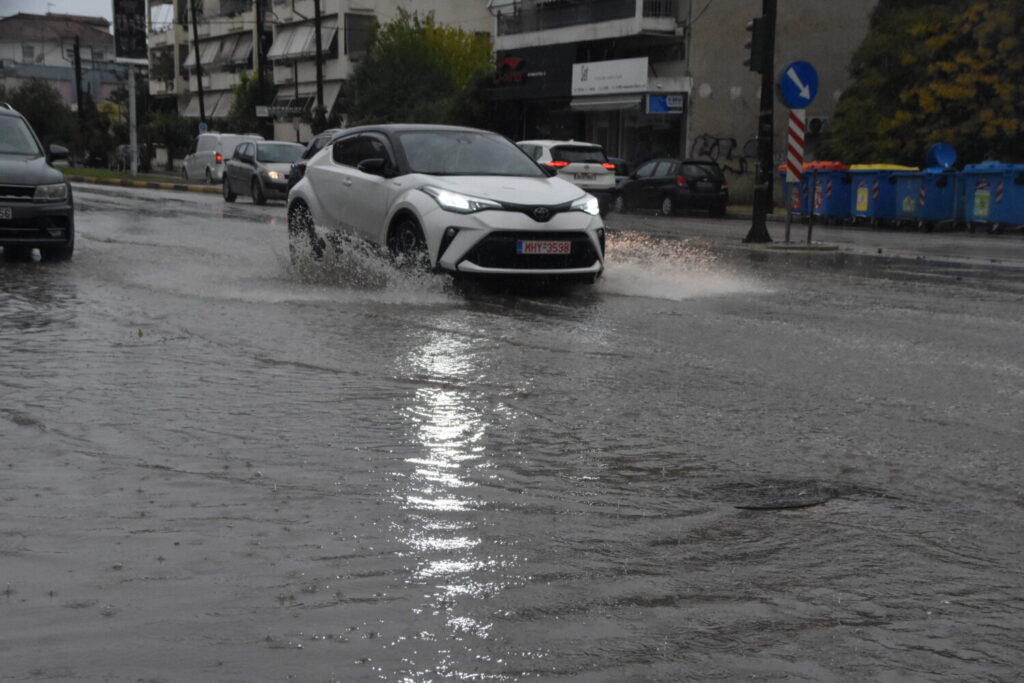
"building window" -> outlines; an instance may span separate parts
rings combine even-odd
[[[353,14],[345,14],[345,54],[352,56],[362,56],[368,51],[371,37],[376,21],[373,15]]]
[[[23,62],[34,62],[35,54],[34,45],[22,45],[22,58]]]

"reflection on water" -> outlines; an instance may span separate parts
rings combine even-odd
[[[411,513],[411,522],[400,539],[413,550],[416,564],[409,582],[429,586],[432,591],[429,596],[436,613],[442,614],[450,636],[487,638],[492,625],[460,609],[459,598],[480,598],[494,595],[502,587],[499,581],[480,581],[504,563],[494,558],[480,557],[480,520],[476,513],[483,504],[474,494],[475,479],[487,465],[482,456],[485,421],[477,404],[460,385],[473,375],[476,358],[468,340],[439,330],[432,331],[426,343],[414,350],[408,360],[415,373],[442,384],[418,389],[405,414],[422,452],[406,460],[413,468],[401,505]],[[439,650],[435,656],[442,658],[431,668],[454,675],[452,665],[464,658]]]

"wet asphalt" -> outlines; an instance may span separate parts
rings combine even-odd
[[[596,286],[527,292],[451,282],[446,276],[397,272],[387,261],[350,251],[295,268],[288,261],[283,205],[226,204],[216,195],[76,186],[78,248],[71,264],[0,262],[0,657],[0,680],[211,681],[347,681],[1014,680],[1024,676],[1019,640],[1024,624],[1024,459],[1024,361],[1024,240],[1018,235],[899,232],[816,226],[815,241],[838,248],[794,251],[741,244],[750,223],[699,216],[611,215],[606,274]]]

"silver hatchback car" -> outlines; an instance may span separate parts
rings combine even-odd
[[[593,143],[576,141],[538,140],[526,140],[515,143],[528,154],[539,164],[550,167],[557,171],[557,176],[571,182],[598,198],[602,216],[606,213],[613,195],[615,184],[616,165],[611,163],[600,145]]]

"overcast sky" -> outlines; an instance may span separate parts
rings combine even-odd
[[[112,21],[112,0],[0,0],[0,17],[12,15],[21,12],[38,14],[53,13],[61,13],[91,16],[102,16]]]

